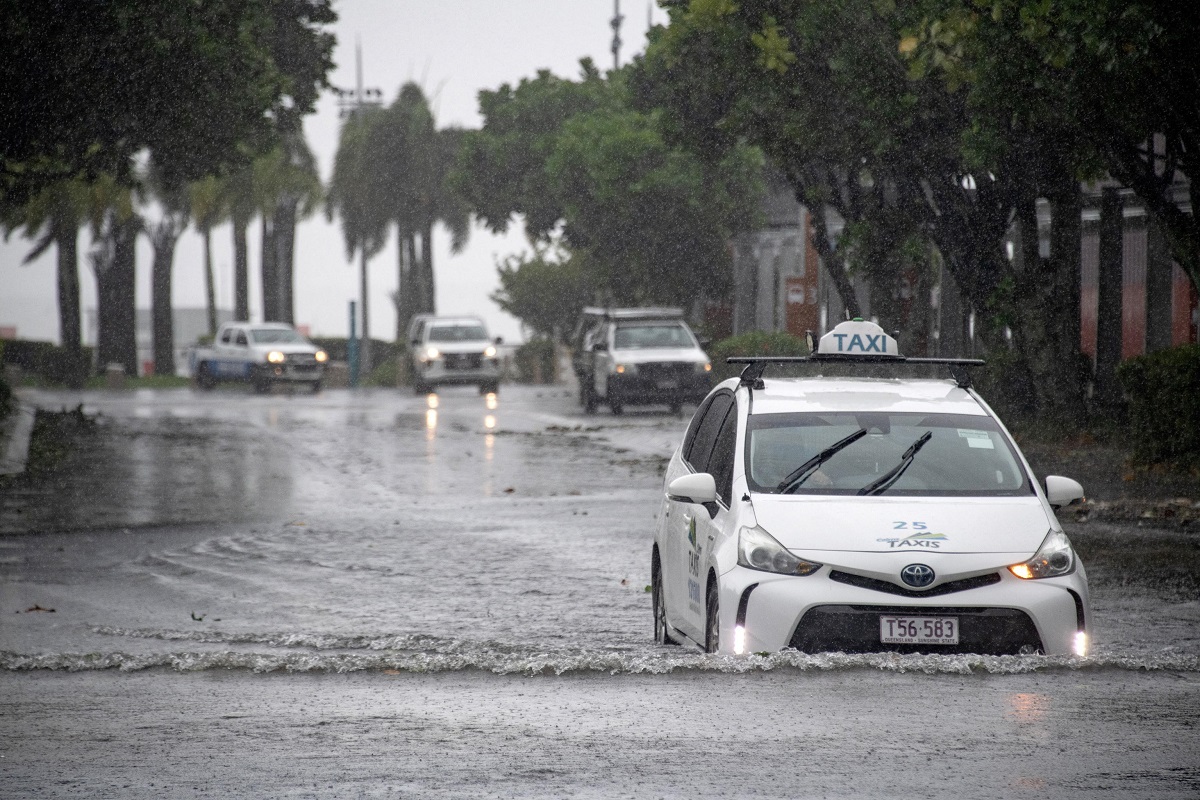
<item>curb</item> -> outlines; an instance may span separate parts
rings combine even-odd
[[[28,456],[30,438],[36,414],[36,408],[21,403],[17,409],[0,423],[0,475],[18,474],[24,471]]]

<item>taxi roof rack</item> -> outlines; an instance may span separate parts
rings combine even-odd
[[[958,387],[965,389],[972,385],[967,367],[984,365],[985,361],[978,359],[931,358],[879,355],[814,354],[810,356],[727,357],[726,364],[746,364],[740,375],[740,385],[756,389],[764,388],[762,376],[767,366],[771,364],[786,364],[799,363],[888,364],[947,365]]]

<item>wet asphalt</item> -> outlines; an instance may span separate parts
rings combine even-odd
[[[427,399],[399,389],[257,396],[239,391],[36,393],[30,399],[46,409],[83,407],[99,421],[58,477],[46,485],[7,491],[0,501],[0,797],[779,797],[1200,797],[1200,599],[1103,574],[1093,586],[1100,656],[1089,660],[857,657],[712,657],[651,644],[647,559],[664,464],[687,422],[658,409],[586,416],[566,388],[506,386],[491,400],[464,387]],[[1094,527],[1071,535],[1121,543],[1124,531]],[[1176,541],[1141,530],[1137,540]]]

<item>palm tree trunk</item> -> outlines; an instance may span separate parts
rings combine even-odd
[[[215,291],[215,284],[211,248],[211,228],[206,226],[201,230],[204,247],[204,263],[207,318],[209,335],[215,337],[217,326],[217,317]]]
[[[360,246],[360,270],[361,288],[362,344],[360,348],[360,360],[366,367],[366,371],[370,372],[373,366],[371,348],[368,279],[368,264],[365,247]]]
[[[277,301],[278,319],[294,325],[294,252],[297,210],[298,204],[296,198],[284,196],[276,206],[273,229],[275,238]]]
[[[419,288],[416,284],[414,259],[415,243],[411,234],[401,233],[399,243],[399,276],[396,296],[397,316],[397,340],[404,341],[409,324],[416,311],[417,292]]]
[[[99,332],[98,337],[98,358],[101,368],[111,363],[121,364],[126,375],[137,376],[136,314],[135,305],[135,240],[141,221],[134,217],[124,221],[110,220],[108,229],[103,236],[107,241],[95,260],[97,283]]]
[[[86,377],[88,366],[85,362],[82,345],[80,285],[77,247],[78,229],[74,222],[59,217],[54,223],[54,235],[57,253],[57,286],[61,345],[66,352],[67,364],[65,375],[67,385],[72,388],[81,388]]]
[[[436,293],[432,241],[433,223],[429,222],[421,235],[421,266],[423,277],[424,296],[421,311],[425,313],[436,313]]]
[[[276,242],[273,216],[263,213],[261,220],[261,268],[262,312],[264,321],[280,321],[279,308]]]
[[[176,233],[173,221],[168,219],[159,223],[152,233],[153,255],[151,279],[152,333],[152,347],[155,375],[174,375],[174,344],[171,293],[174,250],[176,241]]]
[[[234,318],[239,321],[249,321],[248,252],[246,229],[249,223],[249,219],[246,215],[235,212],[232,221],[234,252],[234,279],[235,283],[234,310]]]

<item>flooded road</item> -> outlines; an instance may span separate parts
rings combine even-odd
[[[1138,565],[1139,553],[1195,546],[1195,533],[1127,530],[1095,524],[1067,529],[1085,555],[1090,545],[1096,647],[1090,658],[840,655],[710,656],[651,643],[649,548],[664,466],[687,422],[656,410],[586,416],[565,388],[505,387],[497,398],[463,388],[427,398],[400,391],[326,391],[318,396],[179,391],[34,395],[43,408],[83,407],[99,419],[83,450],[53,489],[9,491],[0,504],[0,797],[260,797],[873,797],[1039,796],[1197,797],[1200,793],[1200,603],[1188,581],[1169,585]]]

